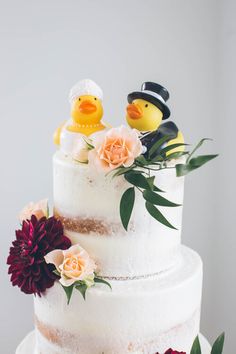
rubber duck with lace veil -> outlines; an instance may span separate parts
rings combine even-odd
[[[103,95],[101,88],[93,81],[89,79],[85,79],[80,81],[71,88],[69,96],[69,101],[71,105],[71,119],[61,124],[56,130],[54,134],[54,143],[59,146],[64,153],[69,154],[73,149],[73,147],[80,137],[87,137],[106,128],[105,124],[102,123],[103,111],[103,107],[102,103]]]
[[[153,145],[156,142],[165,136],[169,137],[165,143],[166,146],[178,143],[184,143],[183,135],[174,122],[170,121],[163,123],[161,122],[170,117],[170,111],[166,103],[169,98],[169,93],[166,88],[155,82],[144,82],[141,87],[141,91],[136,91],[128,94],[128,102],[126,119],[130,127],[139,130],[142,135],[142,144],[149,150]],[[166,155],[176,152],[184,151],[184,146],[181,146],[170,150]]]

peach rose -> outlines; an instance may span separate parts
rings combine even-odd
[[[32,215],[35,215],[38,220],[42,217],[46,216],[47,218],[48,216],[48,201],[47,199],[43,199],[36,203],[31,202],[23,208],[18,217],[21,223],[22,223],[23,220],[30,219]]]
[[[89,286],[93,285],[94,273],[96,266],[95,262],[90,258],[88,254],[83,248],[77,244],[72,246],[66,250],[54,250],[48,253],[45,257],[46,263],[54,264],[61,277],[59,281],[62,285],[67,287],[71,285],[77,281],[84,281],[88,287]]]
[[[134,161],[134,159],[142,153],[142,145],[140,141],[138,131],[125,126],[121,126],[117,128],[112,128],[107,131],[103,133],[103,132],[94,136],[93,141],[94,149],[89,152],[89,162],[94,164],[100,167],[106,171],[109,171],[121,166],[128,167],[132,165]]]

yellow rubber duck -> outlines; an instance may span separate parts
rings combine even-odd
[[[144,82],[140,91],[133,92],[128,95],[128,102],[126,118],[127,122],[131,128],[134,128],[144,133],[149,132],[154,132],[145,138],[147,145],[154,143],[165,135],[170,135],[170,140],[166,142],[166,146],[178,143],[184,143],[184,138],[182,133],[173,122],[169,122],[161,124],[163,120],[167,119],[170,115],[170,111],[166,103],[169,97],[168,91],[162,86],[153,82]],[[184,151],[184,146],[180,146],[167,152],[167,156],[175,152]]]
[[[99,131],[105,129],[106,127],[101,121],[103,114],[102,98],[103,96],[102,91],[98,85],[91,80],[86,79],[79,82],[74,86],[72,88],[70,92],[69,98],[71,105],[71,120],[63,123],[57,128],[54,134],[54,142],[57,146],[61,144],[61,139],[62,131],[65,130],[72,133],[76,133],[87,136]]]

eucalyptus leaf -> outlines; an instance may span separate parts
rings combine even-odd
[[[152,146],[148,152],[148,157],[151,158],[154,153],[167,141],[168,141],[170,137],[168,136],[169,135],[165,136],[160,139],[152,145]]]
[[[129,172],[124,175],[124,176],[127,181],[131,184],[137,187],[139,187],[143,189],[151,189],[151,187],[149,182],[146,177],[144,177],[141,173],[137,173]]]
[[[222,354],[223,350],[225,335],[223,332],[219,337],[218,335],[218,337],[214,343],[212,347],[211,354]]]
[[[125,230],[127,230],[130,219],[132,212],[134,204],[135,198],[135,192],[134,187],[130,187],[130,188],[126,190],[122,196],[120,203],[120,217]]]
[[[69,305],[73,291],[74,287],[74,284],[71,285],[67,287],[62,285],[61,283],[61,285],[65,292],[67,297],[67,304]]]
[[[75,287],[82,295],[85,301],[86,297],[86,293],[87,289],[88,288],[86,284],[81,283],[81,284],[75,286]]]
[[[101,283],[106,285],[112,290],[111,284],[103,279],[98,277],[94,277],[94,282],[97,283]]]
[[[201,348],[198,336],[197,336],[194,341],[192,346],[190,354],[201,354]]]
[[[170,223],[164,216],[154,205],[149,202],[146,201],[145,205],[147,210],[151,216],[164,225],[172,229],[178,230],[174,227],[174,226],[170,224]]]
[[[209,141],[213,140],[209,138],[204,138],[202,139],[201,139],[194,149],[193,149],[188,158],[186,162],[188,163],[190,159],[196,151],[197,150],[198,150],[205,141]]]
[[[143,196],[145,200],[152,204],[161,206],[170,207],[177,207],[181,205],[179,204],[177,204],[170,201],[165,198],[154,192],[149,190],[145,190],[143,193]]]

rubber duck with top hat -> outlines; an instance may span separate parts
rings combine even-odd
[[[71,91],[70,89],[69,99],[71,106],[71,119],[70,119],[59,126],[56,130],[54,134],[54,143],[61,146],[63,150],[68,150],[69,145],[73,145],[73,140],[77,139],[79,135],[80,136],[88,136],[94,133],[102,130],[107,127],[101,121],[103,114],[103,104],[102,106],[103,93],[101,89],[94,81],[87,79],[80,81],[72,87]]]
[[[130,93],[127,98],[129,103],[126,110],[127,110],[126,119],[130,127],[137,129],[144,134],[142,141],[143,145],[149,149],[158,140],[165,136],[170,136],[166,143],[167,146],[177,143],[184,143],[183,135],[174,122],[171,121],[163,123],[161,122],[170,117],[170,111],[166,103],[169,98],[169,93],[166,88],[155,82],[144,82],[141,87],[141,90]],[[184,150],[184,146],[181,146],[171,150],[166,154],[168,155],[175,152],[179,152]]]

